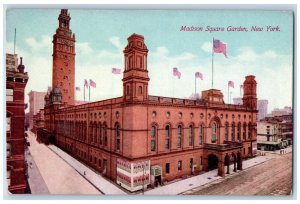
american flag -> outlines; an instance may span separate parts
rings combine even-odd
[[[178,71],[178,68],[173,68],[173,76],[177,76],[180,80],[181,74],[182,73]]]
[[[213,52],[216,53],[223,53],[227,59],[226,48],[226,44],[220,41],[221,40],[215,40],[214,38],[213,43]]]
[[[88,81],[85,79],[84,83],[84,87],[89,87]]]
[[[90,86],[93,86],[91,87],[96,88],[96,83],[92,80],[90,78]]]
[[[76,87],[76,91],[80,91],[80,87]]]
[[[203,74],[199,72],[196,72],[195,75],[196,78],[201,78],[199,79],[203,80]]]
[[[230,87],[234,88],[234,82],[232,81],[228,81],[228,87]]]
[[[115,74],[120,74],[121,73],[121,69],[113,68],[112,69],[112,73]]]

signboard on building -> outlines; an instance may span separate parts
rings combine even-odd
[[[117,160],[117,183],[124,188],[132,192],[135,191],[143,189],[143,186],[145,189],[149,183],[150,185],[150,160],[134,162],[127,161],[119,158]]]

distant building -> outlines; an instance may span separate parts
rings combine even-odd
[[[266,117],[262,120],[258,122],[257,123],[257,141],[258,149],[265,150],[274,150],[284,148],[287,146],[292,144],[293,134],[293,118],[292,113],[288,115],[277,116],[271,117]]]
[[[235,105],[242,105],[243,103],[243,101],[241,97],[236,97],[238,98],[233,98],[233,101]]]
[[[37,114],[40,110],[44,108],[44,104],[45,104],[44,98],[46,94],[46,92],[30,91],[29,95],[28,93],[29,99],[29,107],[30,105],[29,112],[29,128],[32,129],[33,127],[33,116]]]
[[[268,113],[267,114],[268,108],[268,100],[258,100],[257,104],[258,114],[258,120],[260,120],[266,117]]]
[[[271,115],[274,116],[280,116],[285,115],[292,114],[292,112],[293,112],[291,107],[286,106],[282,109],[276,108],[272,111]]]
[[[25,147],[25,111],[24,96],[24,92],[28,79],[28,75],[24,71],[25,67],[22,63],[22,57],[19,65],[16,70],[12,64],[17,62],[16,57],[18,55],[13,55],[7,54],[8,60],[5,62],[10,63],[6,67],[6,141],[7,141],[6,145],[7,151],[6,149],[7,169],[6,167],[7,176],[6,178],[9,192],[18,194],[21,193],[25,193],[26,183],[25,174],[26,168],[24,156]]]
[[[276,150],[281,148],[281,138],[279,138],[278,125],[278,123],[274,121],[260,121],[258,122],[257,123],[257,146],[259,150],[264,150],[271,151]]]

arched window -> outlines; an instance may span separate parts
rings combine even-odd
[[[157,129],[155,125],[154,124],[151,128],[151,151],[156,151],[156,135]]]
[[[97,125],[98,124],[94,123],[94,128],[93,129],[94,131],[93,132],[94,142],[97,143],[98,142],[97,139]]]
[[[203,125],[200,125],[199,130],[199,144],[202,145],[203,143],[203,139],[204,129]]]
[[[248,125],[248,138],[250,141],[251,137],[252,126],[250,122]]]
[[[178,137],[177,146],[178,148],[182,148],[182,127],[180,124],[178,127]]]
[[[139,86],[138,91],[139,95],[142,95],[142,86]]]
[[[101,123],[99,124],[100,128],[100,134],[99,132],[100,136],[100,142],[99,140],[101,146],[102,144],[103,146],[103,137],[104,127],[105,126],[101,125]]]
[[[217,124],[218,123],[214,122],[212,124],[212,140],[211,138],[212,143],[215,143],[217,138]]]
[[[93,125],[94,124],[90,123],[89,128],[89,138],[90,142],[94,143],[92,142],[94,142],[93,133]]]
[[[229,125],[227,121],[225,124],[225,139],[224,137],[225,141],[228,141],[229,129]]]
[[[243,140],[246,140],[246,130],[247,124],[245,122],[243,125]]]
[[[193,125],[190,125],[189,128],[189,146],[193,146]]]
[[[104,145],[107,146],[108,139],[107,138],[107,126],[108,125],[104,124],[104,128],[103,132],[104,136]]]
[[[170,149],[170,125],[167,125],[165,128],[165,147],[166,149]]]
[[[232,125],[232,129],[231,134],[232,141],[235,141],[235,124],[233,121]]]
[[[241,124],[239,121],[237,128],[237,140],[240,141],[241,139]]]
[[[101,136],[101,126],[100,122],[97,126],[97,140],[100,144],[101,140],[100,142]]]
[[[121,142],[121,136],[120,127],[118,123],[116,126],[116,150],[120,150]]]

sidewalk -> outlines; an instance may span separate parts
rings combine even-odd
[[[39,170],[32,156],[31,155],[29,148],[28,150],[25,150],[25,155],[28,165],[28,182],[30,187],[31,193],[32,194],[49,194],[49,191],[45,182],[42,176],[41,175]]]
[[[35,185],[34,188],[39,188],[40,181],[44,181],[44,183],[47,187],[49,194],[72,194],[70,195],[78,194],[82,194],[97,195],[102,194],[95,187],[84,178],[73,168],[45,145],[43,144],[39,144],[36,140],[36,136],[32,132],[28,131],[28,140],[30,143],[29,149],[34,163],[34,165],[32,161],[32,170],[39,171],[39,174],[31,174],[29,178],[32,179],[31,185]],[[35,190],[36,194],[45,194],[45,187],[41,186],[43,189]],[[30,160],[29,163],[30,166]],[[40,184],[43,185],[43,183]]]
[[[212,182],[222,178],[223,177],[221,177],[217,175],[218,171],[217,169],[210,171],[197,176],[195,176],[176,182],[168,184],[149,190],[144,193],[146,195],[177,195],[201,186]],[[272,155],[268,155],[264,156],[258,156],[254,158],[243,161],[243,169],[246,169],[251,167],[262,163],[269,160],[273,159],[275,157]],[[239,171],[235,172],[233,172],[233,165],[230,165],[230,175],[239,173]],[[229,175],[225,174],[225,177]],[[225,173],[226,171],[226,166],[225,168]]]
[[[125,195],[127,194],[118,187],[113,184],[105,179],[100,175],[95,172],[74,158],[69,155],[59,148],[55,146],[51,145],[47,146],[71,166],[80,174],[84,177],[98,189],[104,194],[113,195]],[[85,176],[84,174],[85,171]]]

